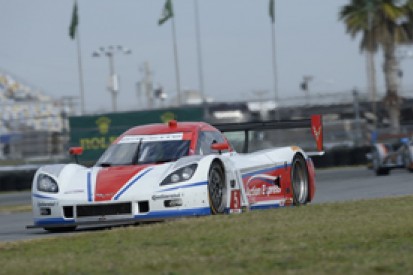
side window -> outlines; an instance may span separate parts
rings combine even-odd
[[[218,153],[214,150],[211,150],[211,145],[214,143],[222,143],[226,142],[226,141],[220,132],[212,131],[201,131],[199,135],[198,141],[197,144],[196,154],[203,155],[213,154]]]

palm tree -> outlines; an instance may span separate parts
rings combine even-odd
[[[383,50],[384,58],[383,70],[385,78],[386,92],[384,99],[384,103],[389,114],[390,122],[393,132],[398,132],[400,129],[400,105],[401,101],[398,95],[398,78],[399,66],[396,54],[396,49],[398,45],[413,42],[413,0],[350,0],[350,4],[343,6],[339,13],[339,17],[346,25],[348,33],[354,38],[360,33],[362,36],[360,47],[361,51],[367,51],[374,53],[380,48]]]

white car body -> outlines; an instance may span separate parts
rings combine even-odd
[[[312,200],[315,190],[315,178],[314,167],[310,158],[302,149],[296,146],[283,147],[263,150],[252,153],[238,153],[230,149],[221,153],[202,155],[194,154],[182,157],[174,161],[157,164],[152,164],[103,167],[99,166],[87,167],[77,164],[59,164],[43,166],[37,170],[33,180],[32,197],[34,225],[28,226],[28,228],[38,227],[53,231],[59,229],[73,229],[77,226],[88,225],[102,225],[122,223],[137,223],[145,221],[162,220],[170,218],[200,216],[225,213],[239,213],[253,209],[272,208],[295,204],[303,204]],[[154,138],[155,135],[132,135],[127,132],[113,143],[124,143]],[[190,179],[162,185],[167,179],[171,179],[174,173],[184,173],[186,167],[192,167]],[[217,181],[217,189],[214,194],[210,187],[213,167],[223,171],[222,184]],[[157,135],[161,139],[176,139],[176,132]],[[301,193],[297,195],[293,185],[292,181],[296,181]],[[214,207],[211,198],[216,196],[219,203]],[[51,189],[45,193],[44,186]],[[53,186],[49,188],[50,181],[54,182]],[[190,137],[191,143],[196,138]],[[46,177],[46,183],[41,182]],[[200,128],[205,127],[202,122]]]

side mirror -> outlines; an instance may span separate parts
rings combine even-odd
[[[83,148],[81,147],[70,147],[69,150],[69,154],[73,156],[74,156],[75,162],[78,163],[78,156],[82,154],[83,152]]]
[[[228,143],[215,143],[211,144],[211,149],[217,151],[221,154],[221,151],[225,150],[229,150],[230,148]]]

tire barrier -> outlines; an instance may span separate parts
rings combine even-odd
[[[22,170],[10,171],[0,171],[0,192],[9,191],[18,191],[27,190],[31,189],[32,180],[37,169],[33,168],[33,169]]]

